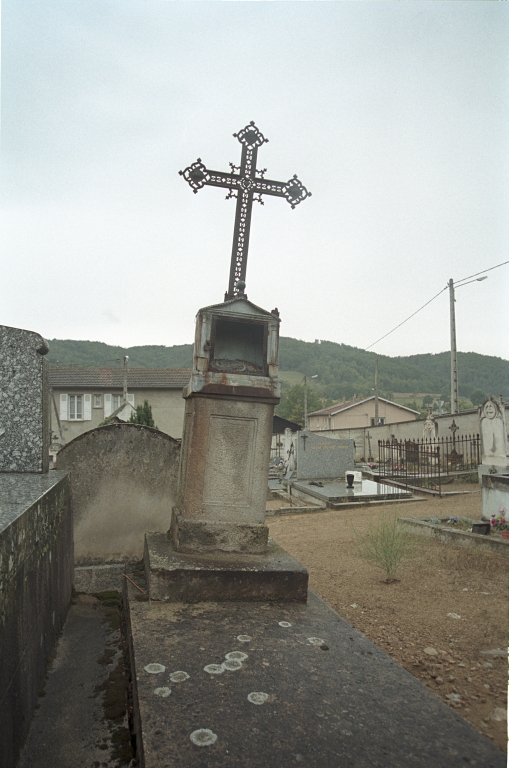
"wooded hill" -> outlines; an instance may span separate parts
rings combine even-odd
[[[286,337],[280,337],[280,370],[296,372],[309,377],[317,375],[313,382],[320,396],[332,401],[371,394],[374,386],[375,353],[342,344],[326,341],[310,343]],[[124,355],[129,355],[129,367],[164,368],[192,367],[192,344],[171,346],[151,345],[122,348],[99,342],[54,339],[49,341],[50,350],[46,358],[51,365],[71,366],[122,366]],[[450,389],[450,352],[424,354],[401,357],[378,356],[380,396],[390,396],[394,393],[442,393],[448,401]],[[473,390],[479,389],[488,394],[509,396],[509,360],[473,353],[458,352],[459,394],[468,398]]]

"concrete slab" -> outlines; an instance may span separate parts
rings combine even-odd
[[[134,593],[128,596],[135,716],[141,764],[148,768],[259,768],[284,768],[306,766],[313,768],[370,768],[465,768],[465,764],[485,768],[503,768],[506,756],[419,682],[351,626],[311,592],[307,603],[201,603],[193,605],[135,601]],[[220,668],[230,655],[229,669]]]
[[[113,629],[105,620],[105,613],[92,598],[90,603],[80,601],[71,607],[62,634],[39,707],[36,712],[17,768],[92,768],[98,766],[117,768],[128,764],[130,759],[119,760],[117,745],[113,741],[112,731],[118,730],[118,726],[127,733],[127,717],[114,724],[105,718],[104,686],[122,656],[119,631]]]
[[[151,600],[194,603],[209,600],[227,601],[236,600],[254,601],[267,600],[288,600],[305,601],[307,594],[308,572],[298,561],[269,539],[266,554],[245,554],[222,552],[192,554],[176,552],[172,543],[164,533],[147,533],[145,540],[145,556],[146,578]]]

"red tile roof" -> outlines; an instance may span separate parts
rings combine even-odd
[[[124,372],[123,368],[113,367],[79,367],[49,366],[49,382],[51,387],[60,388],[122,389]],[[128,368],[127,379],[128,389],[180,389],[189,383],[191,369],[181,368]]]

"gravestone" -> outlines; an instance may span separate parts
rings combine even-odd
[[[479,468],[479,477],[485,474],[504,474],[509,472],[509,461],[507,455],[507,433],[505,421],[505,409],[490,395],[479,409],[482,460]]]
[[[433,417],[431,409],[428,409],[427,417],[423,425],[423,439],[428,440],[433,440],[437,437],[438,431],[438,425],[436,421]]]
[[[250,302],[245,294],[245,280],[250,227],[253,201],[266,194],[285,198],[293,208],[310,194],[295,176],[287,182],[269,181],[257,167],[257,151],[268,139],[251,123],[235,135],[242,146],[240,167],[231,165],[231,172],[211,171],[199,159],[180,173],[195,192],[207,185],[226,188],[237,201],[229,283],[224,302],[200,309],[197,316],[192,375],[184,394],[186,405],[177,495],[168,534],[146,534],[145,565],[151,600],[194,602],[206,600],[287,600],[305,601],[307,597],[307,571],[295,560],[269,540],[265,514],[274,407],[280,400],[278,369],[279,313],[275,308],[270,313]]]
[[[284,435],[284,457],[287,464],[287,471],[286,476],[290,478],[295,468],[295,459],[294,438],[290,428],[286,428]]]
[[[39,334],[26,330],[4,326],[0,326],[0,472],[46,473],[49,469],[49,396],[47,364],[44,358],[49,349],[47,343]]]
[[[297,480],[312,479],[329,479],[343,477],[348,470],[353,470],[355,466],[355,448],[353,439],[334,439],[322,437],[307,431],[300,431],[297,438]]]

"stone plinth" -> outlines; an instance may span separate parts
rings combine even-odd
[[[48,351],[48,344],[39,334],[22,329],[0,326],[0,472],[46,473],[49,468],[49,394],[47,372],[47,364],[43,357]]]
[[[490,520],[492,515],[499,516],[505,514],[506,518],[509,514],[509,471],[506,475],[498,474],[495,475],[485,474],[481,477],[482,487],[481,491],[482,517],[485,520]],[[501,509],[506,509],[505,513],[500,512]]]
[[[463,768],[467,765],[505,768],[506,756],[422,684],[311,592],[307,603],[225,603],[203,602],[197,605],[139,602],[134,598],[134,589],[126,584],[135,727],[140,761],[146,768],[261,768],[339,768]]]
[[[147,533],[145,543],[145,567],[150,599],[155,601],[193,603],[212,600],[217,601],[257,601],[264,600],[305,602],[307,598],[308,572],[300,563],[269,539],[266,553],[261,555],[218,552],[200,555],[177,552],[163,533]]]
[[[195,395],[187,399],[178,495],[172,521],[171,535],[175,548],[183,552],[229,551],[263,553],[267,547],[268,529],[264,524],[273,412],[273,404],[261,401]]]

